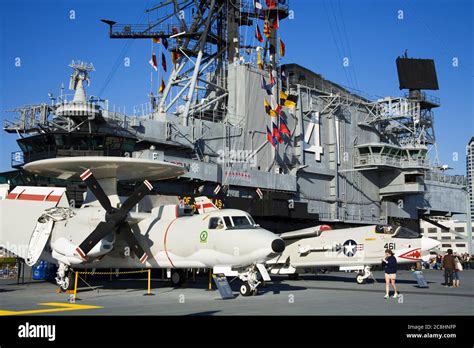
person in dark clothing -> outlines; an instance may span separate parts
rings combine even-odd
[[[397,265],[397,261],[391,249],[385,249],[385,258],[381,260],[385,268],[386,293],[384,297],[385,299],[389,298],[389,293],[390,285],[392,285],[394,292],[393,298],[397,298],[398,294],[397,289],[395,283],[396,279]]]
[[[442,263],[442,270],[444,270],[445,281],[444,285],[447,286],[452,287],[453,283],[453,273],[455,270],[455,259],[453,255],[453,250],[448,248],[447,253],[443,258]]]

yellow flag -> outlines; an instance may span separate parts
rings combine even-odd
[[[259,68],[263,70],[264,68],[261,56],[261,49],[257,49],[257,64]]]

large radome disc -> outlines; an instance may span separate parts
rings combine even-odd
[[[142,180],[146,179],[151,180],[163,180],[180,176],[188,172],[184,167],[171,163],[167,162],[144,159],[121,157],[111,157],[92,156],[88,157],[78,157],[56,158],[41,160],[32,162],[25,165],[24,169],[29,172],[43,176],[66,180],[75,179],[79,179],[80,174],[89,168],[97,179],[116,178],[118,180],[129,181]]]

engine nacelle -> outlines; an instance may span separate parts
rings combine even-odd
[[[85,262],[80,257],[75,250],[78,247],[65,238],[58,238],[51,246],[53,250],[52,254],[53,257],[69,265],[78,264]],[[113,245],[115,241],[115,235],[112,233],[107,236],[101,240],[89,251],[87,255],[88,258],[96,258],[105,255],[113,249]]]

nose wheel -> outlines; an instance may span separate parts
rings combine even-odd
[[[55,280],[57,285],[59,286],[59,288],[62,292],[66,292],[68,290],[72,290],[74,286],[74,274],[72,270],[66,264],[60,263]]]
[[[250,267],[246,271],[239,274],[239,277],[243,282],[239,289],[241,295],[246,297],[249,296],[254,296],[258,294],[258,286],[262,283],[258,279],[258,270],[255,265]]]
[[[252,287],[249,283],[245,283],[240,286],[240,294],[243,296],[254,296],[258,294],[258,289],[256,286],[253,290]]]

